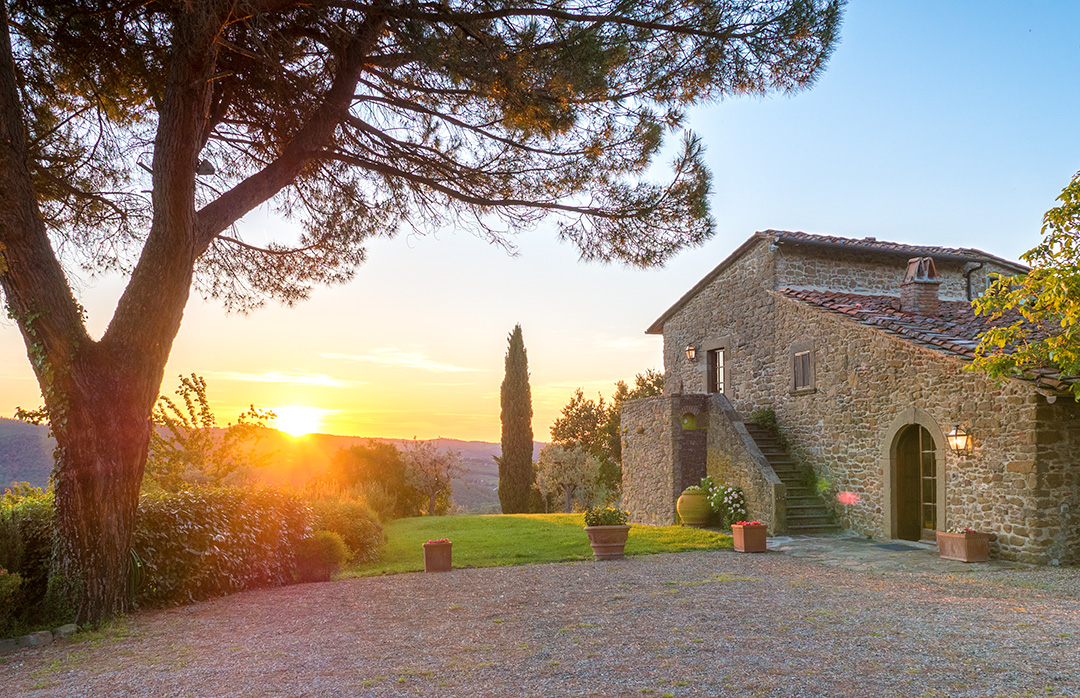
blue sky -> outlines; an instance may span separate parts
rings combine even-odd
[[[580,263],[575,250],[557,241],[549,225],[520,235],[515,258],[473,237],[449,231],[372,242],[366,264],[349,286],[317,290],[312,300],[292,310],[271,306],[248,317],[226,316],[218,305],[193,299],[174,349],[162,392],[173,391],[178,373],[201,372],[209,382],[211,398],[226,422],[253,401],[259,407],[305,406],[316,409],[325,432],[376,436],[499,440],[498,395],[507,335],[517,321],[523,326],[532,377],[536,439],[547,440],[549,424],[576,387],[609,395],[615,381],[661,365],[661,339],[643,335],[643,329],[754,231],[772,228],[915,243],[979,248],[1013,260],[1037,243],[1043,214],[1080,166],[1079,2],[934,2],[914,0],[854,0],[847,8],[839,47],[814,88],[793,95],[731,100],[696,108],[688,125],[703,137],[714,176],[712,206],[718,233],[706,246],[684,252],[663,269],[643,270]],[[17,331],[7,320],[0,323],[0,415],[41,403]],[[104,328],[121,285],[117,279],[84,284],[82,294],[95,333]],[[274,228],[262,217],[252,216],[244,226]]]

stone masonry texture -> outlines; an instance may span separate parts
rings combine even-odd
[[[775,293],[779,288],[811,288],[899,296],[907,260],[857,251],[771,244],[767,238],[759,240],[664,320],[665,397],[629,402],[624,407],[624,500],[636,522],[670,523],[683,471],[677,467],[678,401],[707,392],[707,363],[702,350],[692,362],[683,353],[688,342],[701,349],[725,347],[725,397],[744,418],[757,408],[772,407],[793,455],[827,480],[839,523],[849,530],[881,538],[896,537],[895,521],[890,520],[894,446],[906,414],[922,414],[937,438],[959,424],[973,433],[974,451],[957,455],[938,443],[945,490],[939,520],[944,527],[965,526],[993,533],[992,556],[1041,564],[1080,564],[1080,406],[1066,396],[1051,403],[1029,383],[1015,379],[999,383],[965,369],[968,362]],[[966,300],[968,271],[976,296],[984,291],[990,273],[1008,271],[990,261],[983,264],[945,259],[936,261],[941,299]],[[814,355],[814,388],[792,391],[794,346],[809,347]],[[711,434],[707,438],[706,458],[710,474],[720,471],[727,447]],[[754,472],[725,477],[753,491]],[[706,407],[697,420],[712,430],[715,407]],[[759,501],[764,492],[749,491],[747,496]]]

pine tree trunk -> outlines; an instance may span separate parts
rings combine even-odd
[[[72,380],[68,381],[63,421],[52,426],[57,440],[56,496],[57,548],[53,570],[75,612],[75,622],[95,625],[130,607],[128,583],[131,545],[151,427],[150,412],[161,382],[161,370],[143,373],[108,362],[79,362],[72,370]]]

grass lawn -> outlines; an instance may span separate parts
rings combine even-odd
[[[586,559],[593,557],[585,532],[583,514],[564,514],[475,515],[409,518],[392,521],[384,527],[387,542],[380,560],[348,568],[340,576],[351,577],[424,570],[422,544],[431,539],[448,538],[453,542],[453,567],[482,567]],[[626,555],[732,548],[731,537],[715,531],[677,526],[662,527],[631,525]]]

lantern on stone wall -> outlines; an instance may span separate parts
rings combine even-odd
[[[964,430],[958,424],[945,436],[951,450],[957,454],[970,453],[972,450],[972,437],[970,433]]]
[[[685,349],[685,355],[689,361],[694,361],[696,354],[696,349],[692,343],[689,343]]]

